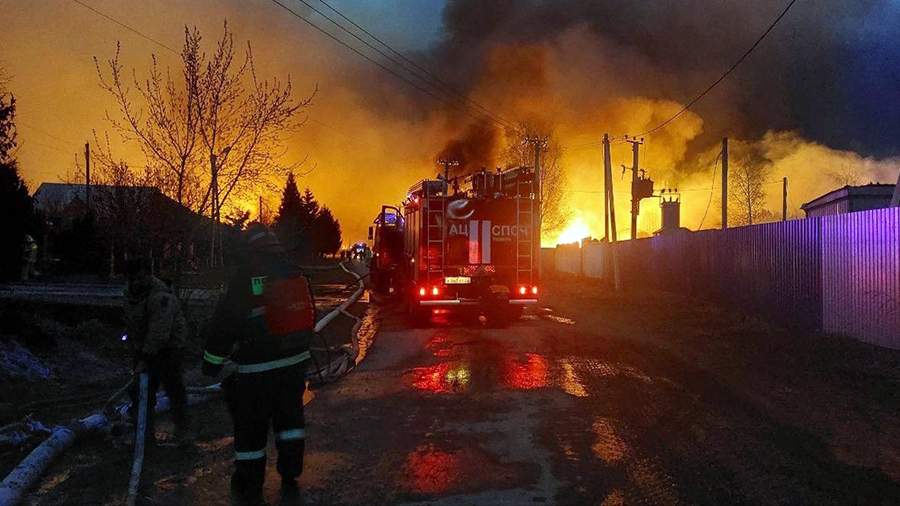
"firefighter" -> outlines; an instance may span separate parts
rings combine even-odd
[[[29,280],[32,276],[36,274],[35,269],[35,265],[37,260],[38,246],[33,237],[27,233],[24,237],[23,250],[21,279],[23,282]]]
[[[243,234],[248,253],[239,266],[215,312],[203,357],[203,373],[210,376],[218,375],[226,358],[237,363],[237,373],[224,382],[227,386],[226,397],[234,422],[235,470],[231,483],[233,492],[242,503],[261,504],[266,461],[268,430],[272,428],[278,453],[277,467],[285,492],[296,490],[296,480],[302,472],[305,434],[305,425],[302,399],[305,388],[305,368],[310,357],[309,346],[315,318],[314,304],[307,280],[299,270],[289,262],[276,236],[263,225],[253,222]]]
[[[131,258],[126,265],[128,282],[125,293],[125,316],[128,340],[133,350],[133,371],[135,375],[146,372],[149,376],[147,439],[153,439],[153,415],[157,389],[162,385],[168,394],[175,428],[175,441],[185,445],[190,439],[186,408],[186,393],[182,375],[182,359],[188,331],[186,322],[178,300],[166,284],[151,274],[150,261],[144,258]],[[134,386],[131,390],[132,406],[137,406],[139,398],[138,382],[134,382]],[[132,408],[132,417],[136,416],[137,410]]]

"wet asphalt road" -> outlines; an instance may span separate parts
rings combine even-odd
[[[311,504],[762,504],[900,504],[900,401],[897,397],[897,353],[858,346],[855,342],[810,340],[753,320],[734,322],[731,314],[706,307],[668,305],[664,299],[629,308],[621,300],[600,296],[594,306],[589,293],[570,288],[548,296],[556,310],[537,308],[506,330],[441,315],[433,316],[431,329],[410,329],[395,307],[386,307],[373,351],[360,368],[342,382],[320,393],[312,408],[307,501]],[[870,368],[852,377],[842,375],[864,366]],[[809,353],[807,358],[791,359],[791,353]],[[698,339],[684,354],[679,349]],[[688,327],[672,334],[671,326]],[[785,338],[797,340],[785,348]]]
[[[798,335],[731,311],[657,294],[617,297],[596,286],[561,283],[545,291],[544,306],[528,310],[523,318],[506,329],[490,329],[478,321],[434,314],[429,328],[409,328],[397,303],[383,303],[370,323],[377,331],[359,368],[338,382],[319,389],[307,409],[307,449],[301,496],[281,494],[271,449],[265,496],[273,504],[529,505],[534,504],[900,504],[900,367],[900,354],[846,340]],[[166,449],[148,457],[143,504],[227,504],[231,454],[230,424],[219,402],[200,408],[195,415],[203,421],[197,446],[186,454]],[[117,496],[83,493],[67,488],[39,504],[68,504],[59,497],[113,504]],[[71,472],[95,476],[96,462]],[[127,456],[119,456],[117,468],[127,464]]]

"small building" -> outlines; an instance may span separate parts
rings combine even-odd
[[[895,184],[885,184],[871,183],[866,185],[856,186],[845,186],[827,193],[802,205],[801,209],[806,213],[806,218],[848,213],[858,211],[886,208],[890,206],[895,187]]]
[[[88,268],[95,270],[98,263],[106,263],[111,276],[127,257],[128,252],[142,252],[161,262],[178,257],[186,262],[188,268],[199,267],[208,255],[212,221],[179,204],[154,187],[132,186],[91,185],[90,190],[83,184],[42,183],[33,196],[35,207],[46,219],[46,226],[43,251],[61,265],[68,265],[67,270]],[[224,225],[220,225],[223,234],[229,234],[229,229]]]

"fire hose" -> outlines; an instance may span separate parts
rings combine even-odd
[[[40,478],[52,461],[72,445],[78,436],[107,429],[113,416],[126,414],[128,403],[116,406],[116,402],[126,394],[132,383],[133,379],[110,397],[101,411],[56,429],[8,474],[0,484],[0,506],[14,506],[21,502],[25,494]],[[360,298],[365,290],[363,277],[349,269],[341,262],[339,267],[357,279],[358,288],[348,299],[327,314],[315,324],[315,332],[319,333],[340,314],[356,320],[353,330],[354,335],[359,330],[361,319],[349,312],[348,308]],[[355,337],[349,346],[344,344],[340,349],[346,351],[343,359],[327,365],[327,379],[333,379],[347,373],[354,365],[359,350]],[[133,505],[136,496],[143,463],[144,438],[136,434],[135,455],[129,487],[129,505]],[[136,432],[145,432],[148,406],[146,373],[142,373],[140,379],[142,403],[139,407],[138,428]],[[193,398],[189,397],[188,405],[206,399],[208,395],[222,392],[221,383],[211,385],[186,388]],[[161,412],[168,408],[168,398],[160,395],[154,410]],[[322,379],[326,377],[321,370],[317,373]]]
[[[137,418],[137,423],[135,432],[134,453],[133,461],[128,491],[127,506],[134,506],[136,499],[143,465],[147,426],[148,390],[149,382],[147,372],[142,372],[139,377],[139,398]]]

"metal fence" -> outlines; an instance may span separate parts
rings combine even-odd
[[[625,286],[641,285],[676,292],[740,307],[762,314],[792,328],[842,334],[883,346],[900,349],[900,209],[894,208],[728,229],[678,233],[651,238],[620,242],[616,245],[621,279]],[[580,251],[569,245],[558,247],[555,258],[557,271],[611,279],[612,271],[608,245],[604,243],[586,243]]]

